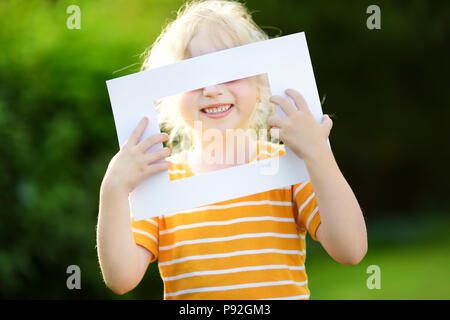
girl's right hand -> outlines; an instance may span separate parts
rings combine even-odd
[[[172,164],[168,161],[153,163],[159,160],[167,157],[170,153],[170,149],[166,147],[156,151],[150,152],[145,152],[150,148],[157,143],[160,143],[168,139],[168,134],[161,133],[150,136],[140,142],[142,136],[148,123],[148,119],[144,117],[117,154],[112,159],[108,166],[105,176],[102,183],[102,188],[112,188],[121,190],[129,194],[145,179],[152,175],[169,169]]]

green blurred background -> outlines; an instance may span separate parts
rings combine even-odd
[[[357,196],[366,218],[370,248],[364,260],[357,266],[340,265],[327,256],[319,244],[308,238],[307,268],[312,299],[450,299],[450,228],[448,120],[450,115],[448,94],[450,17],[450,1],[349,1],[341,2],[248,0],[247,5],[253,12],[254,20],[272,36],[305,31],[320,96],[326,96],[323,112],[335,115],[330,141],[341,169]],[[104,285],[97,260],[95,238],[99,187],[107,165],[119,148],[105,81],[138,71],[142,59],[140,55],[156,38],[167,21],[174,18],[182,0],[53,1],[1,0],[0,9],[0,297],[8,299],[161,299],[163,290],[156,263],[152,263],[142,283],[133,291],[123,296],[115,295]],[[368,30],[366,9],[372,3],[381,7],[381,30]],[[68,290],[66,269],[70,264],[81,267],[81,290]],[[81,29],[68,30],[66,8],[73,3],[81,8]],[[378,265],[381,271],[381,289],[369,290],[366,285],[369,265]]]

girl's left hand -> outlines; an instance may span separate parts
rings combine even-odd
[[[303,97],[295,89],[288,89],[284,92],[294,101],[297,108],[291,104],[289,100],[282,96],[272,96],[269,101],[278,105],[286,115],[285,119],[275,114],[269,117],[268,124],[274,128],[270,128],[270,133],[274,138],[279,139],[284,143],[299,157],[305,161],[314,161],[318,156],[319,158],[325,147],[328,149],[327,139],[330,133],[333,124],[328,115],[324,115],[320,124],[315,119]],[[276,129],[279,129],[278,133]]]

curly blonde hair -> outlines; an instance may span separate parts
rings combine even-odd
[[[234,47],[268,39],[268,35],[254,22],[248,9],[241,3],[237,1],[217,0],[196,0],[187,2],[178,10],[176,19],[167,24],[151,47],[143,52],[144,60],[141,71],[162,66],[193,57],[189,51],[189,45],[191,41],[200,30],[208,32],[219,50],[228,49],[221,36],[215,36],[223,31],[231,40]],[[167,144],[172,150],[172,154],[193,148],[195,141],[193,129],[186,124],[181,116],[178,106],[179,95],[159,99],[155,104],[161,129],[170,135]],[[268,132],[267,117],[274,112],[274,105],[268,101],[271,95],[268,77],[264,74],[256,76],[257,84],[259,88],[260,96],[259,104],[255,109],[249,120],[249,129],[256,130],[253,132]],[[268,140],[269,135],[267,133],[257,137],[261,140]]]

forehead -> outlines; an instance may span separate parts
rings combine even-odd
[[[194,57],[230,48],[235,46],[230,36],[221,30],[216,30],[216,28],[203,28],[203,30],[199,31],[191,40],[188,47],[189,51],[191,57]]]

